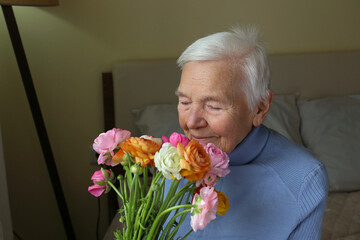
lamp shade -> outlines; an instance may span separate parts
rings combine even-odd
[[[0,4],[3,5],[11,5],[28,6],[54,6],[58,5],[58,0],[0,0]]]

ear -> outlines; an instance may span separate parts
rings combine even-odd
[[[273,98],[273,93],[270,91],[269,97],[258,105],[254,110],[253,126],[259,126],[264,120],[270,108]]]

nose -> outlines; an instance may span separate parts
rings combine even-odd
[[[200,107],[194,106],[193,105],[188,114],[188,116],[186,122],[188,128],[190,129],[194,129],[203,128],[207,126],[207,122],[204,115],[204,112]]]

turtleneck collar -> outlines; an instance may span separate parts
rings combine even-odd
[[[229,154],[230,162],[230,166],[237,166],[246,164],[254,160],[264,147],[268,139],[270,131],[265,127],[261,125],[253,128],[248,135],[244,138],[242,142],[238,144],[236,148]]]

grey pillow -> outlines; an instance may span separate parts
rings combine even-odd
[[[300,118],[298,110],[296,103],[296,99],[295,95],[275,95],[273,99],[273,103],[271,104],[270,109],[263,123],[266,126],[281,134],[290,140],[302,146],[302,141],[300,133]]]
[[[177,108],[177,104],[157,104],[155,105],[150,105],[146,107],[139,109],[135,109],[132,111],[135,117],[135,123],[139,130],[142,135],[151,135],[155,137],[160,137],[165,136],[169,137],[171,133],[175,132],[184,133],[179,124]]]
[[[303,139],[304,145],[310,149],[320,161],[324,163],[328,171],[330,186],[330,190],[335,191],[347,191],[360,190],[360,95],[299,101],[298,103],[301,120],[301,134]]]

